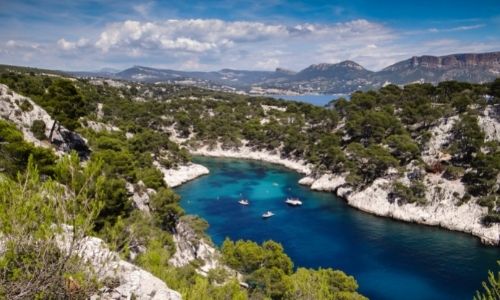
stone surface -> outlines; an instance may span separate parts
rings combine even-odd
[[[53,118],[42,108],[35,103],[29,98],[20,95],[10,90],[6,85],[0,84],[0,117],[13,122],[23,133],[25,140],[33,143],[37,146],[48,148],[53,147],[58,155],[74,150],[78,152],[81,157],[87,157],[90,153],[86,140],[78,134],[68,130],[62,126],[53,131],[52,144],[46,140],[40,140],[35,137],[31,131],[31,126],[35,120],[43,121],[46,125],[45,135],[48,137],[50,134],[51,128],[54,122]],[[32,109],[24,111],[19,106],[26,101],[31,105]]]
[[[147,188],[143,182],[140,181],[136,184],[132,184],[128,182],[126,184],[126,188],[135,207],[136,208],[142,211],[149,212],[150,210],[149,205],[150,197],[154,195],[157,192],[153,189]]]
[[[86,237],[76,246],[80,257],[89,263],[96,271],[99,279],[112,278],[116,279],[118,283],[117,287],[110,288],[106,287],[101,290],[99,294],[92,297],[92,299],[130,299],[153,300],[181,300],[181,295],[177,292],[172,290],[161,280],[150,273],[126,261],[122,260],[116,252],[110,251],[101,239],[93,237]],[[64,231],[58,239],[58,243],[62,249],[69,249],[72,237],[70,226],[66,226]]]
[[[485,132],[485,141],[500,141],[500,115],[499,113],[500,107],[488,106],[483,113],[483,114],[478,117],[478,123],[481,128]]]
[[[184,165],[181,165],[176,168],[167,169],[162,166],[156,161],[152,162],[163,174],[165,183],[170,187],[175,187],[181,185],[181,184],[194,179],[200,176],[208,174],[209,170],[205,167],[201,165],[192,163]]]
[[[220,254],[213,246],[202,238],[200,239],[194,231],[186,222],[181,220],[176,226],[176,232],[173,237],[176,247],[176,253],[170,258],[169,263],[174,266],[181,267],[186,265],[195,260],[199,260],[203,262],[203,265],[197,270],[204,275],[205,275],[212,269],[225,266],[220,261]]]
[[[307,175],[311,174],[311,166],[306,164],[303,160],[294,160],[283,158],[278,154],[274,154],[268,151],[256,151],[247,146],[242,146],[237,149],[232,149],[226,150],[222,149],[220,145],[211,150],[208,146],[201,147],[203,148],[193,149],[190,151],[192,154],[199,155],[217,157],[239,158],[244,159],[250,159],[268,162],[281,165],[298,172]]]

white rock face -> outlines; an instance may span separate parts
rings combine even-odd
[[[485,110],[483,114],[478,117],[478,123],[481,128],[484,132],[486,141],[500,141],[500,121],[499,123],[500,116],[495,111],[494,107],[488,106]]]
[[[336,190],[338,188],[346,183],[345,178],[344,176],[329,174],[324,174],[316,180],[311,184],[311,188],[312,190],[323,191],[327,191],[331,192]]]
[[[186,165],[182,165],[176,168],[172,169],[167,169],[163,167],[156,161],[152,162],[163,174],[165,183],[170,187],[175,187],[181,185],[181,184],[194,179],[200,176],[208,174],[209,170],[205,167],[201,165],[192,163]]]
[[[121,131],[118,127],[109,125],[105,123],[93,121],[91,120],[87,120],[87,127],[97,132],[104,131],[113,132],[117,132]]]
[[[136,185],[126,182],[126,188],[135,207],[140,210],[149,213],[150,211],[149,205],[150,197],[154,195],[157,192],[153,189],[147,188],[141,180]]]
[[[213,149],[209,149],[207,145],[201,148],[189,151],[193,154],[198,155],[217,157],[237,158],[258,160],[281,165],[298,172],[307,175],[311,174],[311,166],[306,164],[303,160],[293,160],[282,158],[279,154],[275,154],[265,151],[255,151],[250,148],[246,146],[242,146],[237,149],[224,150],[219,145]]]
[[[442,178],[439,175],[431,174],[426,176],[424,180],[427,187],[426,197],[428,204],[420,206],[416,204],[408,204],[400,205],[397,203],[390,203],[388,200],[388,195],[391,190],[391,182],[383,178],[376,179],[372,184],[364,190],[347,195],[347,200],[348,204],[361,210],[381,216],[387,216],[393,218],[410,222],[443,227],[452,230],[467,232],[479,237],[484,243],[491,244],[499,244],[500,240],[500,225],[496,224],[489,227],[485,227],[480,223],[481,217],[487,213],[487,209],[478,205],[472,200],[457,207],[456,203],[463,195],[465,190],[463,184],[459,181],[449,181]],[[456,193],[456,197],[452,194]]]
[[[23,132],[25,140],[33,143],[37,146],[48,147],[48,142],[43,142],[35,138],[30,129],[31,126],[35,120],[42,120],[46,125],[46,129],[45,133],[48,137],[53,122],[53,120],[47,112],[28,98],[20,95],[10,90],[6,85],[0,84],[0,114],[3,118],[14,122],[19,129]],[[26,100],[33,108],[29,111],[23,112],[19,106],[21,104]],[[55,131],[54,134],[58,134]]]
[[[458,116],[453,116],[449,118],[443,118],[437,126],[433,127],[430,131],[431,137],[428,143],[427,148],[422,154],[422,158],[425,163],[430,164],[434,162],[438,161],[445,157],[445,154],[441,151],[444,145],[445,145],[450,141],[451,137],[451,130],[458,119]]]
[[[176,233],[173,237],[176,247],[176,253],[170,258],[169,263],[176,267],[182,267],[197,259],[201,260],[205,263],[198,270],[201,274],[205,275],[212,269],[225,266],[220,261],[220,254],[213,246],[202,239],[199,239],[194,231],[187,224],[181,221],[176,225]]]
[[[302,185],[310,186],[314,183],[316,179],[314,177],[308,176],[306,176],[302,178],[297,182]]]
[[[54,122],[51,116],[42,108],[36,104],[29,98],[20,95],[12,91],[5,84],[0,84],[0,117],[14,123],[18,129],[22,131],[26,141],[31,142],[37,146],[48,148],[52,147],[48,141],[42,141],[36,138],[31,131],[31,126],[35,120],[40,120],[44,122],[46,126],[45,133],[47,137],[50,135],[51,128]],[[86,144],[86,141],[82,137],[75,133],[69,131],[62,126],[61,126],[59,130],[54,130],[52,139],[55,141],[60,141],[59,145],[55,146],[56,154],[61,155],[69,150],[72,146],[68,144],[68,137],[80,143]],[[23,111],[20,107],[23,102],[28,102],[32,107],[32,109],[28,111]]]
[[[87,237],[80,244],[78,248],[79,255],[91,265],[97,272],[98,278],[103,279],[109,277],[118,279],[119,286],[112,288],[104,288],[99,295],[92,296],[92,299],[104,299],[108,300],[115,299],[132,299],[132,298],[144,300],[159,300],[163,299],[174,300],[181,300],[181,295],[177,292],[172,290],[161,280],[154,276],[150,273],[130,263],[120,259],[117,253],[110,251],[101,239],[93,237]],[[68,226],[65,233],[61,236],[59,242],[62,249],[68,249],[71,241],[71,228]]]

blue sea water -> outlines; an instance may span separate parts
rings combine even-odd
[[[210,223],[208,234],[216,244],[220,245],[226,237],[233,239],[247,239],[259,242],[270,239],[280,242],[297,267],[330,267],[342,270],[356,278],[360,286],[360,292],[372,299],[451,299],[455,300],[470,299],[486,277],[488,269],[496,270],[496,260],[500,259],[500,249],[481,245],[477,239],[465,234],[432,227],[400,222],[367,214],[350,207],[342,200],[330,193],[314,192],[298,184],[301,175],[276,165],[252,161],[198,157],[194,160],[210,168],[210,174],[180,186],[176,190],[182,197],[181,204],[187,213],[199,215]],[[289,207],[283,202],[288,196],[298,197],[304,202],[302,207]],[[261,219],[261,214],[268,210],[274,211],[275,216],[266,220]],[[243,197],[249,199],[250,205],[246,207],[236,202]]]
[[[347,99],[349,98],[349,95],[340,94],[332,95],[326,95],[323,94],[319,95],[269,95],[269,97],[286,100],[290,101],[303,102],[311,104],[318,106],[323,106],[327,105],[330,101],[343,97]]]

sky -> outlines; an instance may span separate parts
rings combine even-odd
[[[331,1],[319,0],[288,1],[280,0],[165,1],[155,0],[142,1],[112,0],[107,1],[21,0],[0,0],[0,64],[7,64],[73,71],[91,71],[109,68],[121,70],[136,65],[182,70],[218,70],[225,68],[255,70],[273,70],[278,67],[297,71],[315,63],[336,63],[345,60],[353,60],[370,70],[376,71],[411,56],[500,51],[500,0],[422,0],[418,1],[356,0]]]

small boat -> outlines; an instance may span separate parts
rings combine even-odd
[[[272,211],[268,211],[262,215],[262,218],[266,219],[271,217],[274,216],[274,213],[270,212]]]
[[[245,199],[242,199],[238,201],[238,203],[245,206],[249,205],[249,201]]]
[[[302,201],[298,200],[300,199],[294,198],[286,198],[288,199],[284,202],[287,204],[291,206],[300,206],[302,205]]]

